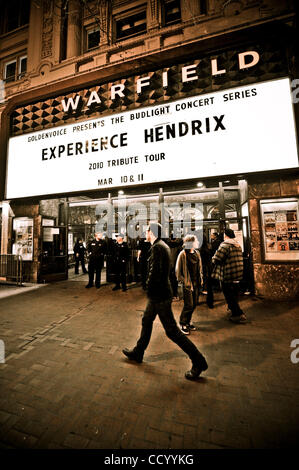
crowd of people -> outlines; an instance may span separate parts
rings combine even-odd
[[[222,288],[227,305],[229,320],[235,323],[246,323],[247,319],[239,304],[238,298],[240,282],[243,278],[243,256],[242,249],[236,239],[234,231],[228,228],[221,234],[213,233],[209,242],[204,235],[200,247],[197,235],[188,233],[183,240],[172,237],[164,241],[161,237],[162,226],[157,223],[150,223],[144,237],[137,241],[137,259],[141,280],[142,288],[147,291],[148,302],[142,320],[142,327],[140,336],[134,349],[123,349],[124,356],[141,364],[146,349],[149,343],[154,319],[158,315],[168,337],[173,341],[188,355],[192,362],[192,367],[185,375],[188,380],[195,380],[208,366],[206,360],[193,343],[186,336],[197,329],[192,322],[192,316],[199,302],[200,294],[205,295],[208,308],[214,308],[214,292]],[[85,256],[88,255],[88,276],[89,280],[86,288],[96,287],[101,288],[101,277],[105,256],[109,255],[112,259],[115,284],[113,291],[120,290],[127,291],[127,269],[131,254],[129,247],[122,234],[118,234],[112,242],[104,238],[103,233],[95,233],[94,238],[88,242],[86,248],[82,239],[78,239],[74,247],[75,267],[75,273],[79,274],[79,264],[81,263],[83,273],[87,272],[85,265]],[[179,319],[179,326],[175,321],[171,307],[172,301],[183,300],[183,304]]]

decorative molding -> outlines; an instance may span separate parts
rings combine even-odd
[[[148,10],[150,14],[149,16],[150,16],[148,23],[148,30],[150,30],[155,29],[159,27],[159,17],[158,0],[150,0],[149,3],[149,8]]]
[[[53,4],[52,0],[43,0],[43,22],[42,26],[43,28],[42,35],[42,39],[41,58],[43,59],[52,55],[53,30]]]

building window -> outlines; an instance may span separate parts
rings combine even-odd
[[[179,23],[181,20],[181,11],[180,0],[168,0],[170,1],[165,0],[164,3],[164,25],[167,26],[172,24]]]
[[[27,56],[22,56],[20,57],[15,59],[11,61],[6,63],[4,67],[4,79],[7,83],[8,82],[14,81],[20,79],[26,74],[27,68]]]
[[[207,13],[207,0],[200,0],[200,13],[206,15]]]
[[[10,0],[3,5],[2,15],[3,13],[2,20],[2,33],[6,33],[12,31],[25,25],[29,23],[30,4],[30,0]]]
[[[27,70],[27,56],[22,56],[24,57],[20,57],[19,62],[19,74],[18,78],[22,78],[25,74]]]
[[[146,33],[147,29],[146,16],[146,11],[144,8],[138,11],[135,10],[134,14],[128,15],[128,11],[126,16],[123,15],[115,17],[114,21],[115,27],[115,40],[121,40],[136,36],[141,34]]]
[[[89,31],[87,31],[87,50],[90,50],[94,48],[99,46],[100,40],[100,32],[99,28],[94,29]]]

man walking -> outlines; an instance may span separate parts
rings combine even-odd
[[[89,263],[88,267],[89,281],[85,288],[89,288],[93,287],[94,273],[96,273],[95,284],[96,288],[100,288],[101,282],[101,271],[103,267],[104,263],[104,256],[106,252],[106,244],[102,237],[102,233],[99,232],[95,233],[95,237],[92,241],[87,244],[87,249],[89,256]]]
[[[229,317],[229,320],[235,323],[246,323],[247,320],[245,315],[239,305],[238,301],[239,283],[243,276],[243,259],[242,250],[235,238],[234,230],[229,229],[225,229],[224,234],[224,240],[220,245],[213,257],[212,261],[218,270],[218,278],[222,283],[222,289],[229,309],[231,313]]]
[[[152,244],[148,264],[147,290],[148,302],[142,320],[142,328],[140,337],[136,345],[132,350],[124,349],[123,354],[130,359],[140,363],[142,362],[144,353],[150,341],[153,325],[156,315],[158,315],[168,337],[174,342],[188,355],[192,362],[192,367],[190,371],[186,372],[185,377],[189,380],[194,380],[198,378],[202,371],[207,370],[208,366],[204,356],[200,353],[196,347],[180,330],[177,325],[171,308],[172,296],[172,291],[169,278],[170,268],[170,251],[168,246],[161,239],[161,225],[157,223],[151,223],[148,228],[147,233],[147,240]]]

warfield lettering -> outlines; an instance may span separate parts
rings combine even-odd
[[[201,120],[193,120],[187,123],[183,121],[176,123],[169,123],[152,128],[144,130],[144,143],[151,143],[168,139],[180,137],[183,137],[189,133],[193,135],[202,134],[204,133],[215,132],[219,130],[224,130],[226,129],[223,123],[225,115],[209,117],[207,117]]]
[[[238,66],[240,70],[251,68],[259,62],[259,54],[255,51],[247,51],[238,54]],[[197,64],[193,64],[181,67],[181,79],[182,83],[191,82],[200,79],[200,62]],[[61,103],[64,112],[71,112],[76,111],[81,103],[81,95],[75,95],[77,96],[63,99]],[[154,80],[151,81],[151,76],[146,76],[144,77],[135,78],[135,89],[137,94],[140,94],[149,87],[154,88]],[[113,101],[118,98],[124,98],[126,85],[122,83],[118,84],[112,84],[110,88],[110,99]],[[221,75],[227,73],[226,69],[220,67],[217,57],[210,60],[211,68],[211,75],[214,76]],[[102,103],[101,98],[96,91],[92,90],[86,103],[87,108],[93,105],[98,105]],[[156,84],[156,86],[161,86],[166,89],[169,87],[168,74],[168,70],[162,72],[161,84]]]

